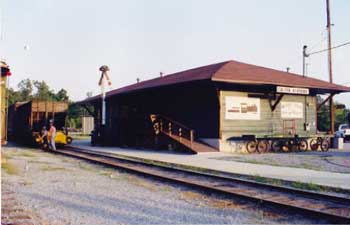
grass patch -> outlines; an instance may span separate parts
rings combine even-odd
[[[8,151],[4,152],[6,151],[1,151],[2,163],[4,159],[6,161],[9,159],[13,159],[14,158],[13,153],[13,151]]]
[[[13,159],[14,157],[11,155],[7,153],[5,154],[3,151],[2,153],[2,157],[6,159],[5,160]]]
[[[159,186],[142,178],[136,177],[135,175],[124,173],[118,173],[107,171],[100,171],[100,173],[98,174],[106,176],[114,180],[119,181],[123,181],[133,185],[147,189],[154,192],[159,191],[160,191],[159,187]],[[168,187],[170,189],[162,189],[161,191],[170,191],[171,189],[172,188]]]
[[[28,151],[18,151],[17,153],[16,151],[16,156],[31,157],[36,157],[36,154],[33,153]]]
[[[194,200],[201,200],[207,196],[205,196],[196,192],[190,191],[183,191],[182,193],[181,191],[181,195],[180,199],[185,200],[189,200],[189,202],[192,202]]]
[[[97,169],[93,167],[93,166],[83,162],[78,162],[78,164],[79,168],[84,170],[92,172],[96,172]]]
[[[319,185],[311,183],[292,182],[291,182],[290,186],[298,189],[300,189],[314,191],[320,192],[321,191],[327,191],[326,188],[323,187]]]
[[[9,156],[9,154],[2,152],[1,157],[1,166],[2,170],[4,170],[7,174],[12,175],[17,175],[19,174],[19,170],[16,166],[12,164],[8,161],[13,156]]]
[[[113,178],[113,173],[108,171],[100,171],[99,174],[100,175],[106,176],[112,178]]]
[[[312,191],[319,192],[325,192],[329,193],[330,192],[342,194],[347,194],[347,196],[350,192],[347,190],[342,189],[338,188],[324,186],[316,184],[310,183],[305,183],[294,181],[296,182],[290,181],[283,181],[278,179],[268,178],[257,176],[252,176],[254,177],[250,177],[250,179],[260,183],[272,184],[277,186],[281,186],[290,187],[302,190]]]
[[[48,166],[44,166],[40,168],[44,171],[63,171],[67,170],[67,169],[63,167],[58,167]]]
[[[65,163],[67,163],[71,162],[71,160],[67,158],[63,158],[61,161]]]
[[[32,160],[28,160],[28,162],[38,164],[42,164],[47,165],[51,163],[44,161]]]
[[[264,164],[266,163],[262,162],[256,160],[250,159],[246,159],[248,160],[243,160],[239,161],[242,162],[254,164]]]
[[[252,179],[253,180],[260,183],[266,183],[275,185],[279,186],[282,185],[282,181],[275,179],[274,179],[263,177],[256,175],[251,177]]]
[[[238,209],[248,208],[246,204],[241,204],[232,200],[233,199],[225,199],[217,196],[213,197],[212,196],[208,196],[199,192],[189,191],[182,191],[181,194],[180,199],[191,203],[195,202],[200,205],[204,204],[205,205],[215,208],[222,209]]]
[[[12,164],[6,161],[7,162],[2,163],[1,166],[1,167],[7,174],[12,175],[18,175],[19,173],[19,171],[17,167],[16,167]]]
[[[314,170],[321,170],[319,169],[318,168],[306,163],[302,163],[297,167],[300,168]]]
[[[18,151],[19,150],[16,150],[12,151],[7,151],[6,154],[3,152],[1,153],[6,156],[7,159],[13,159],[17,157],[34,157],[38,156],[34,153],[30,151],[26,150],[22,150]]]
[[[156,185],[145,180],[140,179],[135,177],[128,176],[127,178],[127,182],[131,183],[132,184],[149,190],[154,192],[158,191],[158,187]]]
[[[164,187],[160,187],[159,191],[164,192],[170,192],[173,190],[168,186],[162,186]],[[163,185],[165,185],[164,183]]]

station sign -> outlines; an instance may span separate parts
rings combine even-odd
[[[305,95],[309,95],[309,89],[307,88],[295,88],[291,87],[277,86],[276,91],[278,93],[294,94]]]

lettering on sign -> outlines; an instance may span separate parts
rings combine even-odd
[[[295,88],[289,87],[277,86],[276,91],[278,93],[296,94],[305,95],[309,95],[309,89],[307,88]]]
[[[260,120],[260,99],[258,98],[238,97],[228,96],[225,99],[226,108],[225,117],[226,120]]]

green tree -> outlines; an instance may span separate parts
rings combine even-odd
[[[349,110],[345,108],[345,105],[338,102],[334,102],[334,125],[335,130],[337,130],[340,124],[349,123]],[[330,117],[329,104],[327,103],[323,105],[322,105],[319,110],[317,114],[318,116],[317,120],[318,128],[319,131],[329,131],[330,129]],[[318,104],[322,103],[324,99],[318,96],[317,99]]]
[[[70,127],[75,128],[81,128],[82,124],[81,117],[84,113],[84,109],[79,105],[72,103],[70,103],[68,109],[68,122]]]
[[[335,130],[337,130],[340,124],[345,124],[349,123],[348,118],[348,116],[349,110],[344,107],[345,108],[340,108],[335,110]]]
[[[55,95],[54,93],[49,87],[45,81],[33,81],[33,83],[36,89],[37,89],[35,94],[34,95],[35,98],[41,100],[55,100]]]
[[[64,89],[62,89],[58,91],[55,95],[55,99],[58,101],[68,101],[69,99],[68,92]]]
[[[319,131],[329,131],[330,124],[329,111],[329,107],[327,104],[326,106],[327,102],[326,104],[322,105],[318,111],[317,114],[317,127]],[[317,96],[317,105],[321,104],[321,103],[325,100],[319,96]]]
[[[27,101],[32,99],[33,85],[31,80],[27,78],[19,82],[18,85],[17,85],[20,98],[19,97],[18,101]]]
[[[7,89],[8,93],[8,105],[11,105],[17,102],[18,102],[22,101],[22,97],[20,93],[21,92],[16,91],[12,88],[8,88],[10,89]]]
[[[318,115],[317,122],[318,126],[317,126],[319,131],[329,131],[330,129],[330,124],[329,111],[328,106],[321,106],[321,107],[317,114]]]

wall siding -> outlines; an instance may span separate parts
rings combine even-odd
[[[243,135],[254,135],[258,136],[271,135],[277,136],[278,135],[283,135],[283,120],[287,120],[281,117],[281,102],[300,102],[305,104],[305,96],[289,95],[285,95],[277,106],[274,112],[271,110],[268,99],[260,99],[260,120],[225,120],[225,111],[226,107],[225,98],[227,96],[248,97],[248,92],[221,91],[220,98],[220,125],[221,141],[231,137],[239,137]],[[307,105],[306,109],[307,121],[310,125],[310,131],[304,131],[304,123],[305,111],[302,119],[295,119],[296,123],[296,133],[302,136],[307,136],[316,134],[316,120],[315,116],[316,104],[316,96],[307,96],[306,99]]]
[[[195,138],[218,139],[219,127],[219,112],[218,108],[219,104],[216,89],[212,86],[210,82],[197,83],[178,86],[166,87],[148,90],[140,92],[123,95],[114,96],[107,99],[106,132],[103,140],[105,145],[126,146],[136,146],[141,138],[154,141],[154,130],[150,118],[150,114],[159,114],[165,116],[183,124],[190,128],[195,130]],[[96,104],[94,110],[101,109],[100,104]],[[100,126],[96,123],[96,127]]]

